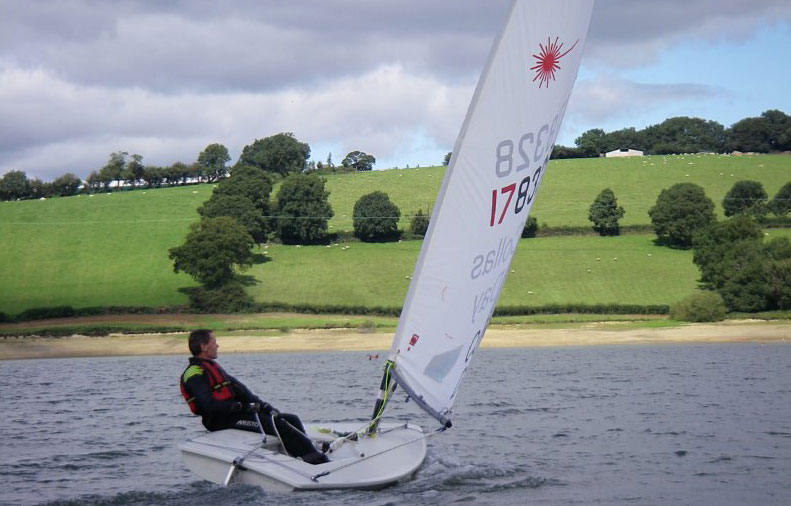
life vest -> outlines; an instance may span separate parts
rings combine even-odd
[[[232,382],[223,375],[219,366],[213,362],[209,361],[201,361],[196,364],[191,364],[183,373],[180,380],[180,390],[191,411],[196,415],[200,415],[195,404],[195,397],[190,395],[185,388],[185,384],[192,376],[206,372],[209,383],[210,391],[213,399],[219,401],[226,401],[234,398],[234,393],[230,387]]]

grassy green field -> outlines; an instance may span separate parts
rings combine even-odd
[[[501,306],[540,305],[555,303],[580,303],[667,304],[688,295],[695,287],[697,271],[691,261],[691,252],[658,247],[653,244],[653,237],[646,235],[628,235],[612,238],[589,236],[553,237],[521,241],[500,300]],[[376,244],[354,243],[345,250],[343,245],[327,247],[302,247],[275,245],[268,248],[271,261],[254,267],[251,272],[261,283],[248,290],[256,300],[299,304],[303,303],[401,307],[421,244],[418,240],[399,243]]]
[[[197,219],[196,208],[211,195],[211,184],[187,187],[18,202],[0,202],[0,311],[13,314],[32,307],[132,305],[159,306],[185,303],[187,298],[176,289],[194,284],[189,276],[174,273],[166,250],[183,242],[190,223]],[[654,247],[651,236],[627,236],[616,238],[583,237],[543,238],[521,242],[500,305],[539,305],[549,303],[603,303],[668,304],[687,294],[694,286],[697,275],[689,253]],[[779,155],[732,157],[696,155],[623,159],[553,160],[532,213],[543,223],[554,226],[587,226],[587,208],[601,189],[611,187],[627,212],[622,224],[649,224],[647,213],[661,189],[684,180],[702,185],[717,205],[734,182],[743,179],[760,180],[771,197],[791,176],[791,157]],[[256,266],[250,271],[261,282],[249,289],[257,301],[400,307],[420,245],[419,241],[373,245],[354,242],[347,245],[299,248],[274,245],[269,247],[271,261]],[[406,216],[421,208],[428,211],[440,185],[444,167],[394,170],[329,176],[327,184],[335,216],[330,223],[335,231],[351,229],[351,211],[358,196],[376,190],[386,191]]]
[[[183,242],[190,223],[197,218],[196,207],[210,195],[211,187],[206,185],[191,187],[106,194],[53,199],[42,201],[0,202],[0,287],[0,311],[15,313],[27,308],[66,305],[77,307],[100,305],[167,305],[184,303],[186,299],[176,288],[193,284],[189,276],[173,273],[166,250]]]
[[[718,215],[722,217],[721,201],[735,182],[742,180],[756,180],[762,183],[771,199],[783,185],[791,180],[791,155],[728,156],[694,155],[556,160],[551,161],[532,212],[540,224],[554,227],[565,226],[589,226],[588,209],[599,192],[605,188],[611,188],[626,212],[622,225],[650,225],[648,210],[653,206],[660,191],[680,182],[690,182],[700,185],[714,202]],[[419,209],[430,210],[444,175],[445,167],[375,171],[365,173],[332,175],[327,177],[327,188],[331,193],[329,198],[336,215],[329,221],[334,230],[352,230],[352,212],[354,204],[361,195],[379,190],[386,192],[402,212],[400,228],[409,227],[409,218]]]

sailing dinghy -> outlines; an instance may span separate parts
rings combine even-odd
[[[192,439],[179,446],[186,466],[197,475],[218,484],[241,483],[257,485],[267,490],[373,489],[387,486],[412,476],[425,460],[427,431],[412,424],[379,423],[397,384],[425,411],[439,421],[439,431],[451,427],[450,414],[465,371],[483,337],[509,270],[515,248],[544,176],[576,76],[590,20],[594,0],[515,0],[486,63],[459,135],[436,202],[402,310],[370,423],[306,424],[309,437],[330,445],[328,463],[312,465],[284,454],[278,439],[238,430],[215,431]]]

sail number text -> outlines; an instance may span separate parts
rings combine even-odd
[[[501,225],[509,209],[513,209],[514,214],[518,214],[532,201],[535,196],[542,173],[543,166],[539,166],[532,176],[532,186],[531,183],[531,176],[526,176],[518,183],[512,183],[497,189],[493,189],[491,193],[491,203],[490,226]]]
[[[537,133],[530,132],[521,136],[517,143],[510,139],[503,140],[497,146],[495,152],[495,172],[498,178],[507,178],[513,174],[517,174],[530,168],[531,162],[540,164],[535,170],[532,176],[528,175],[513,183],[491,190],[491,199],[490,227],[501,224],[510,208],[515,214],[519,214],[534,198],[542,172],[548,157],[545,157],[545,142],[547,138],[553,136],[557,119],[552,125],[546,124],[541,127]]]

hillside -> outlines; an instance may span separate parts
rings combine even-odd
[[[187,300],[177,289],[194,283],[187,275],[174,275],[166,250],[181,243],[191,222],[197,219],[196,208],[211,195],[211,184],[186,187],[60,198],[43,201],[0,202],[0,311],[13,314],[28,308],[52,306],[137,305],[154,306],[180,304]],[[546,238],[522,241],[500,304],[538,305],[550,302],[612,303],[669,303],[690,292],[697,276],[690,253],[654,247],[651,236],[629,236],[605,239],[594,237]],[[791,157],[774,155],[739,157],[699,155],[624,159],[553,160],[532,213],[550,226],[587,226],[587,208],[601,189],[611,187],[627,212],[622,224],[648,224],[647,212],[661,189],[683,180],[703,186],[718,206],[732,183],[745,178],[760,181],[771,197],[791,176]],[[341,246],[300,248],[271,245],[269,256],[272,261],[254,266],[251,273],[262,282],[250,289],[256,300],[301,303],[400,306],[420,243],[406,242],[375,245],[355,243],[345,250]],[[351,210],[358,196],[376,190],[386,191],[406,216],[420,208],[427,210],[433,202],[445,169],[441,167],[334,175],[327,178],[335,215],[330,223],[333,231],[351,229]],[[402,217],[402,227],[408,226],[408,218]]]
[[[591,225],[587,218],[589,206],[601,190],[608,187],[614,191],[619,203],[627,211],[621,225],[650,225],[648,210],[654,205],[661,190],[680,182],[690,182],[700,185],[715,203],[718,214],[722,217],[721,200],[736,181],[755,180],[762,183],[771,199],[783,185],[791,180],[791,155],[728,156],[699,154],[693,155],[555,160],[551,161],[532,213],[543,224],[553,227],[566,226],[586,227]],[[334,230],[352,230],[352,207],[359,196],[376,190],[385,191],[402,211],[401,228],[408,227],[409,217],[419,209],[428,210],[432,206],[444,175],[445,167],[376,171],[363,173],[334,175],[327,177],[327,186],[335,215],[330,222]]]

